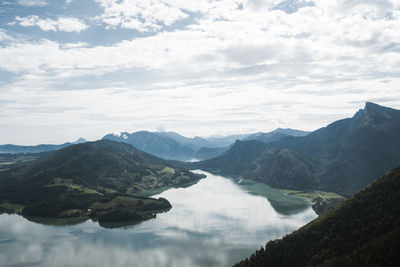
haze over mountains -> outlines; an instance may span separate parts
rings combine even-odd
[[[269,143],[265,143],[258,141],[238,141],[225,153],[215,158],[194,164],[195,167],[232,176],[252,178],[266,183],[273,187],[295,189],[317,189],[325,191],[332,191],[348,196],[356,192],[390,169],[400,165],[400,111],[367,102],[364,109],[359,110],[353,117],[337,121],[307,135],[298,137],[288,136]]]
[[[73,142],[67,142],[63,144],[58,145],[50,144],[42,144],[34,146],[26,146],[16,145],[10,144],[0,145],[0,153],[36,153],[52,151],[58,150],[72,145],[74,144],[78,144],[87,142],[87,140],[83,138],[79,138],[77,141]]]
[[[243,139],[248,140],[260,140],[264,142],[271,142],[287,136],[302,136],[309,133],[297,130],[279,128],[266,134],[261,132],[252,134],[237,134],[225,136],[197,137],[189,138],[174,132],[158,132],[140,131],[132,133],[122,132],[112,134],[108,134],[101,139],[105,140],[109,140],[126,143],[130,144],[141,150],[165,159],[186,161],[194,159],[201,160],[212,158],[226,152],[235,141]],[[76,141],[58,145],[48,144],[42,144],[34,146],[25,146],[9,144],[4,145],[0,145],[0,153],[8,153],[12,154],[21,153],[36,153],[54,151],[73,145],[86,142],[85,138],[80,138]]]
[[[261,132],[253,134],[250,135],[244,138],[238,138],[238,140],[248,141],[252,140],[256,140],[261,141],[265,143],[268,143],[279,140],[287,136],[292,136],[296,137],[301,136],[305,136],[309,134],[310,132],[303,131],[291,129],[285,129],[279,128],[271,132],[265,133]]]
[[[154,132],[142,131],[131,133],[132,134],[125,132],[113,134],[108,134],[102,138],[105,139],[120,142],[128,143],[148,153],[153,154],[161,158],[186,161],[192,159],[202,160],[203,159],[208,159],[219,155],[223,153],[237,140],[243,139],[246,140],[260,140],[266,143],[277,140],[287,136],[303,136],[309,134],[307,132],[296,130],[280,128],[268,133],[262,133],[235,135],[230,135],[223,137],[200,137],[188,138],[174,132]]]

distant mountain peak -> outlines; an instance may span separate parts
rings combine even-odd
[[[81,137],[74,142],[72,143],[75,144],[86,143],[87,141],[87,140]]]
[[[379,105],[371,102],[366,102],[365,104],[364,111],[368,113],[377,112],[381,112],[387,110],[392,110],[392,109],[382,106]]]
[[[124,140],[128,139],[128,134],[130,133],[124,132],[115,132],[117,133],[113,133],[113,137],[114,136],[118,138],[123,138]]]
[[[388,119],[400,118],[400,111],[398,110],[383,106],[370,102],[366,102],[364,108],[365,109],[360,109],[354,116],[353,118],[363,118],[367,116],[368,117],[378,117]]]
[[[383,107],[375,103],[371,102],[368,102],[368,100],[365,104],[365,109],[367,109],[369,107]]]

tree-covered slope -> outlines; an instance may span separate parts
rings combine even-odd
[[[265,133],[262,132],[258,133],[252,134],[241,140],[244,141],[257,140],[265,143],[269,143],[280,140],[281,139],[288,136],[295,136],[293,137],[305,136],[309,134],[309,132],[299,130],[289,129],[291,128],[286,129],[278,128],[273,131]]]
[[[302,154],[320,163],[323,167],[322,172],[314,174],[319,182],[318,188],[322,190],[331,191],[335,191],[345,195],[350,195],[356,192],[379,176],[392,169],[400,164],[400,154],[396,152],[400,150],[400,111],[375,104],[367,102],[364,108],[360,110],[351,118],[337,121],[304,137],[290,138],[286,138],[271,144],[271,148],[286,148]]]
[[[193,163],[192,167],[206,170],[215,173],[241,177],[249,178],[264,182],[273,187],[280,188],[297,189],[306,188],[310,188],[319,183],[314,174],[320,172],[321,167],[318,163],[303,155],[294,151],[286,149],[270,149],[264,142],[254,140],[252,141],[236,141],[234,145],[225,153],[212,159],[204,161]]]
[[[266,246],[235,266],[360,266],[400,266],[400,245],[399,241],[400,237],[400,167],[393,170],[349,199],[341,203],[334,208],[305,226],[281,239],[268,242]]]
[[[298,189],[313,189],[336,192],[348,196],[356,192],[379,176],[400,164],[400,134],[400,111],[370,103],[366,103],[365,108],[360,110],[351,118],[337,121],[325,127],[315,131],[305,136],[288,136],[267,144],[258,143],[257,153],[253,153],[255,141],[236,144],[224,154],[215,158],[196,164],[204,169],[233,176],[246,176],[266,183],[272,186],[283,188]],[[245,163],[240,159],[246,159]]]
[[[27,215],[52,216],[65,216],[69,214],[66,210],[79,210],[78,214],[83,212],[97,202],[109,202],[108,207],[113,207],[114,199],[120,197],[129,198],[129,194],[162,187],[183,185],[198,180],[201,176],[194,174],[183,168],[174,166],[166,161],[141,151],[130,145],[106,140],[75,145],[62,149],[39,161],[9,169],[0,173],[0,202],[7,202],[19,204],[26,206],[23,212]],[[129,206],[132,212],[132,200],[115,207]],[[160,201],[161,206],[165,206],[165,202]]]
[[[211,159],[199,162],[193,163],[193,168],[198,168],[206,170],[215,173],[221,173],[236,176],[244,175],[250,171],[257,168],[255,160],[262,155],[266,148],[266,144],[260,141],[247,141],[245,142],[237,140],[231,148],[225,153],[221,155]]]

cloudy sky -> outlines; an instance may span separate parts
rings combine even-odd
[[[400,109],[400,0],[132,0],[0,0],[0,143],[30,144],[47,143],[61,143],[83,137],[92,140],[100,138],[106,134],[120,131],[155,130],[176,131],[187,136],[269,131],[278,127],[314,130],[340,118],[349,117],[369,101]]]

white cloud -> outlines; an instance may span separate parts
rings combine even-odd
[[[96,0],[104,10],[104,13],[95,19],[98,20],[112,27],[117,27],[135,29],[141,32],[158,30],[165,26],[169,26],[178,21],[188,17],[186,13],[180,9],[172,6],[167,2],[160,0],[152,0],[154,1],[142,0],[134,1]]]
[[[18,16],[15,18],[18,23],[19,21],[19,25],[25,27],[36,26],[40,27],[43,31],[56,31],[57,29],[57,23],[55,20],[49,19],[39,19],[39,17],[35,15],[31,15],[31,16],[24,17],[20,17]]]
[[[82,31],[87,29],[89,26],[82,21],[76,18],[68,17],[59,17],[57,23],[58,21],[58,27],[59,31],[72,32],[76,32],[78,33]]]
[[[66,43],[62,44],[62,48],[64,48],[68,49],[72,48],[87,47],[89,44],[86,42],[79,42],[75,43]]]
[[[93,47],[60,45],[55,42],[43,40],[39,42],[27,43],[16,43],[4,50],[3,59],[14,53],[30,55],[33,51],[45,51],[52,56],[34,56],[30,64],[11,62],[6,62],[2,65],[4,69],[20,71],[34,71],[41,68],[50,71],[69,70],[72,76],[92,71],[95,73],[112,72],[129,68],[146,68],[164,72],[169,75],[179,76],[181,72],[201,80],[203,72],[213,73],[210,79],[216,76],[234,73],[252,77],[262,76],[265,80],[274,77],[295,79],[300,75],[312,79],[316,77],[330,77],[334,74],[343,77],[366,75],[373,72],[376,64],[385,64],[389,76],[398,72],[396,52],[392,51],[400,46],[400,35],[398,31],[400,20],[393,17],[365,17],[355,13],[338,19],[325,12],[324,8],[332,6],[332,2],[320,1],[313,6],[304,7],[291,14],[272,9],[267,12],[258,12],[246,7],[251,1],[243,2],[244,9],[238,9],[239,1],[220,1],[216,2],[200,1],[191,6],[185,1],[171,0],[163,3],[170,8],[181,8],[182,12],[186,10],[203,12],[203,16],[184,29],[158,33],[152,36],[123,41],[110,46],[91,46]],[[74,18],[41,19],[36,16],[29,16],[24,18],[16,17],[22,26],[39,26],[44,30],[81,31],[89,26]],[[121,5],[128,8],[124,11],[134,18],[134,14],[146,14],[154,8],[155,2],[150,2],[145,8],[142,2],[129,2],[103,1],[102,5],[113,10],[114,14],[122,14]],[[143,6],[137,13],[132,12],[139,3]],[[342,2],[336,1],[335,8],[338,9]],[[274,7],[280,1],[270,1]],[[169,21],[163,18],[160,14],[160,21]],[[261,2],[252,1],[252,6]],[[119,18],[115,25],[122,23]],[[66,51],[60,48],[71,48]],[[384,10],[386,5],[381,5]]]
[[[45,19],[41,19],[35,15],[31,15],[26,17],[20,17],[18,16],[15,18],[19,25],[24,27],[37,26],[44,31],[55,31],[74,32],[78,33],[85,30],[89,27],[85,22],[76,18],[70,17],[60,17],[56,20],[51,19],[47,18]]]
[[[0,65],[2,70],[12,72],[18,77],[0,90],[12,90],[10,101],[29,100],[20,107],[34,109],[40,99],[44,104],[38,110],[49,110],[53,105],[72,108],[83,107],[87,111],[83,117],[74,109],[64,112],[62,117],[70,124],[88,125],[95,124],[92,131],[105,133],[116,131],[147,129],[154,130],[160,125],[189,134],[207,135],[211,124],[214,133],[238,132],[270,130],[275,127],[295,127],[311,130],[344,116],[350,116],[354,110],[362,107],[362,101],[377,99],[394,99],[384,103],[400,109],[400,20],[399,1],[323,0],[266,1],[234,0],[208,1],[165,0],[145,1],[107,1],[99,2],[104,12],[95,19],[114,29],[104,39],[119,33],[119,28],[134,28],[140,31],[155,31],[144,36],[137,36],[108,45],[80,42],[64,44],[46,39],[28,40],[8,40],[0,49]],[[55,20],[40,19],[37,15],[18,19],[18,23],[50,30],[80,30],[72,25]],[[28,119],[33,123],[52,121],[59,124],[61,114],[34,113]],[[12,124],[14,119],[22,124],[26,118],[20,113],[8,113],[4,108],[0,114],[9,114],[7,121]],[[166,27],[187,18],[188,25],[176,27],[169,32]],[[291,3],[290,13],[285,9]],[[0,36],[8,36],[4,30]],[[314,114],[321,114],[320,120]]]
[[[45,0],[18,0],[16,1],[18,5],[25,6],[44,6],[48,5],[48,2]]]
[[[5,32],[4,30],[0,29],[0,43],[6,41],[15,41],[15,38],[14,38]]]

